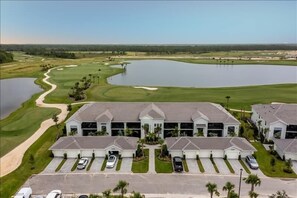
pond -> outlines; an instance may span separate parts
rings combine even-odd
[[[37,85],[33,82],[37,79],[33,78],[14,78],[10,79],[6,79],[0,80],[0,113],[1,111],[0,119],[2,119],[6,117],[11,113],[20,107],[22,103],[26,101],[31,98],[34,94],[42,91],[42,89]]]
[[[260,65],[223,65],[195,64],[164,60],[138,60],[129,62],[132,64],[128,64],[125,72],[108,78],[108,83],[115,85],[147,86],[163,86],[186,87],[198,87],[202,88],[221,87],[231,87],[240,86],[261,85],[278,84],[289,83],[297,83],[297,67],[293,66]]]

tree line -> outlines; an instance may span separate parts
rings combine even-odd
[[[13,60],[13,54],[2,50],[0,50],[0,64],[5,63],[12,62]]]
[[[297,50],[297,46],[294,44],[244,44],[204,45],[16,45],[12,45],[4,44],[6,45],[1,45],[0,49],[11,51],[23,51],[29,54],[36,55],[41,55],[54,56],[64,58],[75,58],[75,53],[70,53],[67,51],[92,51],[111,52],[114,54],[124,54],[128,51],[143,52],[150,54],[164,54],[187,53],[200,53],[222,51],[230,51],[237,50],[241,51],[258,50]],[[60,57],[65,56],[67,57]]]

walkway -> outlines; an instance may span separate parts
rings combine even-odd
[[[149,145],[145,144],[145,148],[148,148],[149,150],[149,169],[148,173],[155,174],[156,174],[155,167],[155,154],[154,156],[155,149],[156,149],[160,148],[158,143],[158,145]]]
[[[2,177],[10,173],[20,166],[23,157],[25,153],[32,144],[50,127],[55,125],[55,123],[51,118],[42,122],[39,129],[30,137],[25,141],[21,144],[5,155],[1,158],[0,159],[0,177]],[[46,96],[50,93],[55,90],[57,86],[47,81],[47,80],[51,77],[47,75],[51,72],[51,70],[59,68],[60,67],[56,67],[49,70],[44,74],[45,78],[44,77],[43,82],[51,86],[51,89],[47,91],[40,95],[38,99],[36,101],[36,106],[46,108],[57,108],[61,110],[60,114],[58,116],[59,120],[58,124],[59,123],[63,122],[66,117],[68,113],[66,104],[47,104],[43,102]]]

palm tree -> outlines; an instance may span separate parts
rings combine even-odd
[[[231,97],[229,96],[227,96],[225,97],[227,101],[226,106],[228,110],[229,108],[229,101]]]
[[[160,133],[162,129],[159,125],[155,128],[154,132],[158,135],[158,139],[160,134]]]
[[[250,198],[256,198],[260,195],[259,194],[253,191],[250,191],[249,194]]]
[[[111,189],[109,189],[102,192],[104,198],[110,198],[111,196]]]
[[[144,124],[142,127],[145,133],[145,135],[148,133],[149,129],[149,125],[148,124]]]
[[[144,156],[144,147],[145,139],[140,139],[139,141],[141,144],[142,152]]]
[[[52,119],[55,123],[55,124],[58,129],[58,123],[59,119],[56,113],[54,115],[53,113]]]
[[[145,196],[140,194],[139,192],[135,192],[133,191],[131,196],[129,197],[132,198],[145,198]]]
[[[117,185],[113,190],[113,192],[119,191],[119,189],[121,193],[121,197],[124,198],[124,194],[128,193],[127,192],[127,188],[129,185],[129,183],[125,181],[121,180],[120,180]]]
[[[246,184],[251,184],[251,192],[254,192],[254,188],[255,186],[259,186],[261,185],[261,181],[259,177],[256,175],[252,174],[251,173],[248,177],[243,179],[244,180]]]
[[[217,195],[218,197],[220,194],[217,189],[217,185],[214,183],[210,183],[210,182],[206,184],[206,187],[208,191],[210,194],[210,198],[213,198],[213,194]]]
[[[171,136],[174,137],[178,137],[179,133],[179,130],[177,126],[172,130],[174,131],[171,131]]]
[[[124,130],[124,134],[127,136],[132,136],[133,135],[133,131],[129,128],[127,128]]]
[[[230,193],[229,198],[239,198],[239,195],[238,194],[234,192],[234,191],[233,189]]]
[[[285,191],[283,190],[281,191],[277,191],[277,193],[276,194],[272,194],[272,195],[268,197],[271,198],[289,198],[289,197]]]
[[[235,185],[230,182],[227,182],[225,185],[225,187],[224,185],[222,190],[225,191],[227,191],[227,198],[231,198],[230,197],[231,190],[232,192],[235,187]]]
[[[159,143],[161,147],[161,155],[162,153],[163,146],[164,142],[164,139],[160,139],[159,142]]]

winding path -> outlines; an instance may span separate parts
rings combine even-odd
[[[51,118],[42,122],[39,129],[31,136],[25,141],[8,153],[1,158],[0,159],[0,177],[2,177],[10,173],[19,167],[22,161],[22,159],[26,151],[47,129],[55,124]],[[52,69],[56,69],[59,67],[57,67],[49,70],[44,74],[45,78],[44,77],[43,82],[51,86],[51,89],[47,91],[40,95],[36,101],[36,106],[46,108],[57,108],[61,110],[60,114],[58,116],[59,120],[58,124],[59,123],[63,122],[66,117],[68,113],[66,104],[47,104],[43,102],[46,96],[50,93],[55,90],[57,86],[47,81],[50,77],[48,74],[51,72]]]

